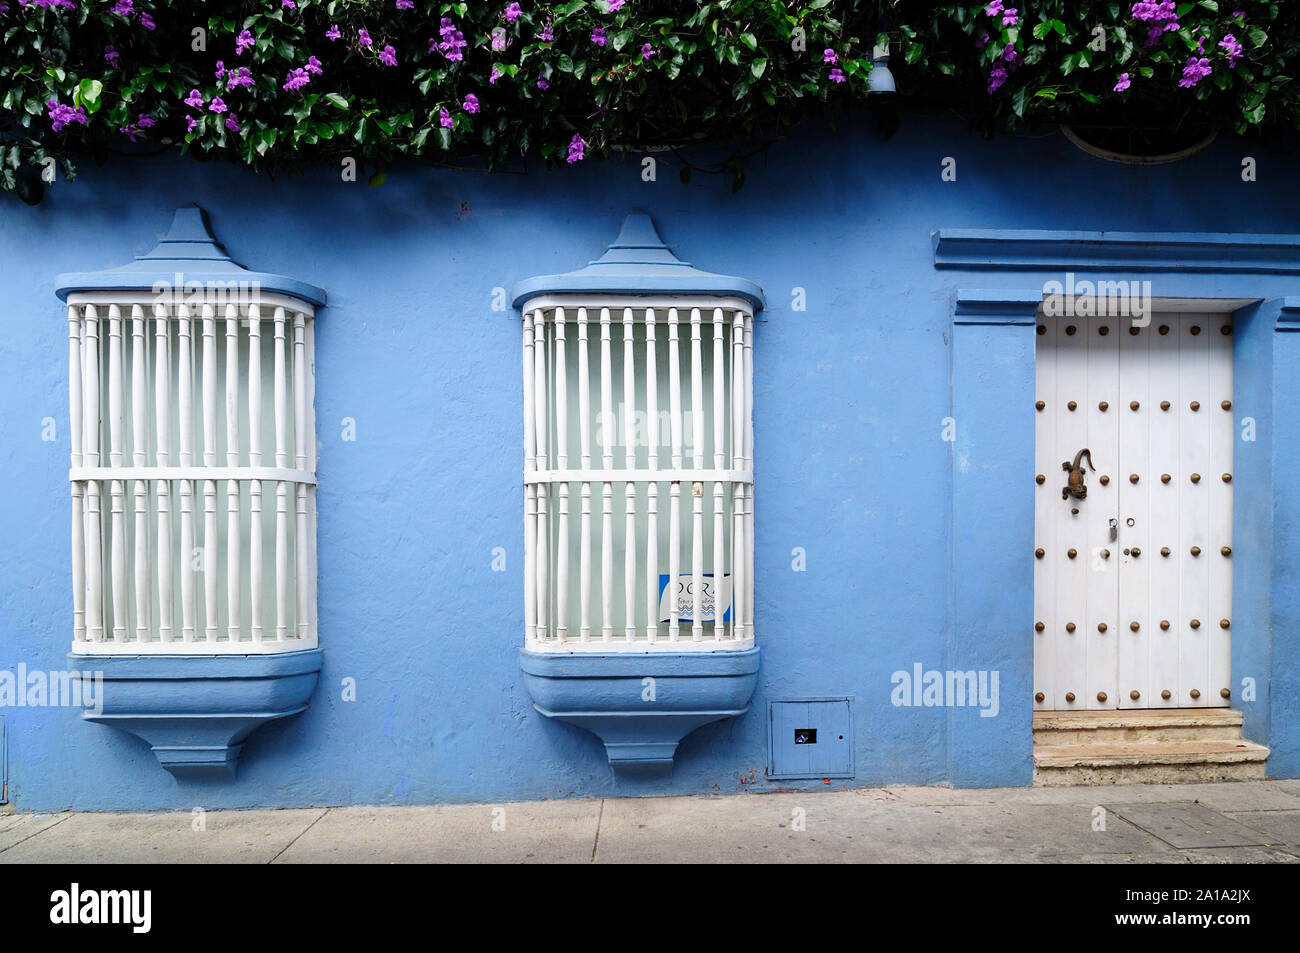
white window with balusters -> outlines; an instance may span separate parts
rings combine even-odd
[[[260,294],[255,301],[196,301],[187,296],[128,291],[68,295],[74,629],[73,652],[91,654],[253,654],[311,649],[317,644],[314,380],[314,311],[308,303],[285,295]]]
[[[532,652],[711,651],[754,647],[753,574],[754,516],[752,385],[753,304],[741,297],[554,295],[535,297],[523,306],[525,549],[525,647]]]

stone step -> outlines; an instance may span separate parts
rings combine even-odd
[[[1175,782],[1261,779],[1265,777],[1265,763],[1269,753],[1267,748],[1247,741],[1210,739],[1191,741],[1152,741],[1132,743],[1060,744],[1034,744],[1035,783],[1043,786],[1125,783],[1168,783]]]
[[[1224,708],[1141,710],[1071,712],[1035,712],[1033,718],[1035,743],[1054,745],[1086,745],[1168,741],[1175,742],[1206,740],[1232,741],[1240,739],[1242,716],[1240,712]]]

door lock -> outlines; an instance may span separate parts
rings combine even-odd
[[[1112,517],[1109,521],[1109,538],[1112,542],[1117,540],[1118,536],[1118,520]]]

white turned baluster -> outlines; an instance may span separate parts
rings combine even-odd
[[[725,379],[724,316],[721,308],[713,311],[713,456],[715,469],[722,470],[725,466]],[[722,589],[725,577],[724,500],[724,485],[722,480],[715,480],[713,486],[713,573],[714,607],[713,636],[715,641],[721,640],[725,631],[723,619],[725,607],[722,601]]]
[[[84,533],[86,552],[86,587],[87,639],[92,642],[103,642],[103,590],[102,531],[99,481],[92,477],[87,483],[87,490]],[[84,335],[83,444],[83,459],[85,467],[96,468],[100,465],[100,388],[99,321],[97,309],[92,305],[87,305],[85,313]]]
[[[169,316],[165,304],[156,304],[153,310],[155,321],[155,417],[156,465],[161,468],[170,466],[171,405],[171,356]],[[162,642],[172,642],[174,616],[171,499],[171,483],[167,480],[157,480],[154,485],[158,511],[157,524],[158,606],[159,637]]]
[[[274,386],[275,460],[277,468],[288,468],[288,431],[286,333],[286,315],[283,307],[276,307],[274,314]],[[282,480],[277,482],[276,496],[275,553],[276,597],[275,613],[277,641],[284,641],[288,636],[289,582],[288,557],[288,485]]]
[[[218,595],[218,571],[217,567],[219,551],[216,480],[203,480],[204,536],[202,555],[205,618],[204,641],[212,643],[217,639],[219,610]],[[203,467],[217,467],[217,411],[216,326],[215,309],[210,305],[204,305],[202,311],[203,324],[202,411],[204,438]]]
[[[590,383],[591,369],[588,347],[588,318],[586,309],[580,308],[578,312],[579,418],[580,452],[581,469],[585,478],[591,469],[590,432],[591,428],[590,399]],[[579,637],[581,642],[588,642],[590,635],[591,556],[591,483],[584,479],[580,487],[581,499],[580,534],[580,618]]]
[[[739,471],[745,470],[744,451],[744,422],[743,418],[744,394],[743,314],[736,311],[732,330],[731,397],[732,418],[732,470]],[[738,640],[744,638],[744,624],[741,617],[741,607],[746,575],[745,523],[744,508],[745,484],[738,480],[733,483],[733,512],[732,601],[732,638]]]
[[[263,642],[263,561],[262,480],[254,479],[249,482],[250,499],[249,504],[249,568],[250,636],[254,643]],[[261,318],[259,305],[253,303],[249,308],[248,328],[249,333],[248,386],[249,425],[249,468],[262,466],[262,407]]]
[[[635,361],[633,312],[631,308],[624,308],[623,319],[624,362],[623,370],[624,386],[624,405],[622,410],[625,469],[631,473],[636,464],[636,450],[634,438],[635,422]],[[636,484],[630,480],[624,482],[625,512],[625,571],[624,580],[625,620],[625,639],[630,642],[635,640],[636,628],[635,610],[636,574]]]
[[[647,487],[647,498],[646,635],[648,643],[654,643],[657,638],[659,601],[657,517],[658,482],[652,477]],[[646,338],[646,379],[647,463],[649,471],[656,471],[658,467],[657,461],[659,435],[657,413],[657,376],[655,346],[655,315],[653,310],[647,309],[645,316]]]
[[[702,366],[701,311],[697,308],[691,310],[691,378],[692,400],[692,428],[691,435],[693,464],[696,469],[702,469],[704,464],[704,423]],[[703,483],[693,483],[692,488],[692,605],[693,609],[692,640],[699,642],[703,636],[702,605],[703,571]]]
[[[314,315],[308,315],[306,322],[305,334],[306,346],[307,417],[306,437],[308,450],[308,468],[313,477],[316,473],[318,448],[315,412],[315,358]],[[314,482],[306,487],[308,510],[307,514],[309,551],[309,626],[311,639],[316,639],[319,634],[318,601],[318,564],[316,544],[318,519],[316,486]]]
[[[110,533],[110,559],[112,636],[115,642],[126,642],[128,617],[124,483],[120,479],[110,480],[111,508]],[[116,469],[123,466],[123,353],[124,343],[121,310],[116,304],[109,307],[109,329],[108,352],[109,372],[108,387],[109,465]]]
[[[179,418],[179,460],[182,467],[189,468],[193,466],[193,372],[192,320],[186,305],[177,306],[178,408]],[[193,642],[195,635],[195,586],[193,558],[194,544],[193,480],[180,479],[180,559],[182,638],[184,642]]]
[[[296,508],[296,522],[295,531],[296,553],[295,560],[297,605],[296,618],[297,636],[305,640],[310,634],[310,566],[308,525],[307,485],[299,482],[295,486]],[[308,433],[307,372],[305,330],[305,316],[301,311],[294,314],[294,359],[293,366],[295,466],[300,471],[306,470],[308,465],[307,452]]]
[[[746,467],[753,472],[753,317],[747,313],[745,320],[744,374],[745,388],[744,434]],[[751,637],[754,615],[753,591],[754,539],[754,486],[750,483],[745,518],[745,533],[747,546],[745,603],[746,635]]]
[[[556,640],[562,644],[567,636],[569,552],[569,484],[565,482],[558,487],[559,499],[558,534],[556,576]],[[555,315],[555,389],[557,468],[564,471],[568,465],[567,442],[567,384],[565,311],[557,307]]]
[[[608,307],[601,310],[601,424],[599,430],[602,440],[602,461],[606,479],[602,485],[602,640],[608,642],[612,637],[613,558],[612,484],[608,479],[608,472],[613,469],[613,452],[617,431],[617,423],[612,403],[611,315]]]
[[[116,469],[123,466],[123,431],[124,413],[122,404],[123,394],[123,323],[119,305],[109,305],[109,324],[108,357],[109,369],[108,392],[109,452],[109,465]]]
[[[149,559],[149,481],[138,479],[134,481],[135,546],[134,559],[136,642],[141,643],[151,640],[151,589],[152,569]],[[143,308],[137,304],[132,307],[132,433],[133,467],[142,468],[148,466],[147,329]]]
[[[74,642],[84,642],[86,638],[85,597],[86,575],[85,529],[85,481],[75,480],[70,482],[72,503],[71,541],[72,559],[72,579],[74,603]],[[71,462],[73,468],[83,467],[83,410],[82,321],[77,306],[68,306],[69,337],[69,399]]]
[[[524,470],[526,479],[536,474],[534,400],[534,326],[532,313],[525,313],[523,324],[524,433]],[[535,565],[536,527],[536,497],[538,486],[532,483],[525,483],[525,519],[524,550],[525,572],[525,640],[533,640],[536,633],[536,569]]]
[[[669,309],[669,382],[671,449],[671,466],[675,476],[679,476],[682,465],[682,429],[680,352],[678,314],[676,309]],[[669,573],[668,588],[670,605],[669,624],[669,642],[677,642],[679,637],[679,601],[677,595],[680,571],[680,500],[681,486],[680,479],[675,479],[670,485],[669,540]]]
[[[548,415],[549,411],[547,361],[547,341],[544,312],[537,311],[534,323],[534,359],[536,463],[539,473],[549,473],[548,446]],[[547,638],[549,631],[548,567],[550,546],[548,506],[550,483],[539,484],[537,499],[537,533],[536,556],[537,582],[536,586],[537,606],[537,620],[536,639],[541,642]]]
[[[240,486],[237,480],[227,480],[226,493],[227,531],[227,640],[232,643],[239,642],[241,633],[240,572],[241,529],[240,522]],[[239,316],[237,304],[226,305],[226,386],[225,391],[226,413],[226,461],[229,468],[239,467],[240,446],[239,429]]]

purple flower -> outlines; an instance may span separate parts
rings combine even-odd
[[[246,50],[254,46],[255,41],[253,36],[249,30],[245,29],[237,37],[235,47],[236,55],[239,56]]]
[[[1241,43],[1235,39],[1234,35],[1230,33],[1225,35],[1218,45],[1219,47],[1224,49],[1229,59],[1229,68],[1234,70],[1238,59],[1243,55],[1243,47]]]
[[[1113,91],[1117,92],[1121,92],[1128,89],[1131,84],[1130,75],[1127,71],[1119,75],[1119,77]]]
[[[445,107],[440,109],[440,125],[445,128],[452,128],[454,124],[454,120],[448,110]]]
[[[339,39],[341,35],[341,32],[336,24],[331,24],[329,31],[325,34],[326,38],[332,41]]]
[[[550,85],[549,81],[543,77],[539,76],[536,83],[537,89],[544,91],[549,89]]]
[[[192,89],[188,97],[184,100],[184,104],[195,109],[202,109],[204,105],[204,100],[198,89]]]
[[[396,0],[396,8],[400,10],[407,10],[415,8],[413,0]]]
[[[240,131],[240,126],[236,116],[232,113],[226,117],[224,123],[226,128],[231,131],[238,132]]]
[[[310,76],[306,70],[302,68],[295,68],[286,75],[286,81],[282,85],[282,89],[289,91],[296,91],[307,85],[310,81]]]
[[[823,59],[823,63],[838,63],[838,57],[833,49],[828,48],[824,50]]]
[[[616,12],[621,9],[624,4],[625,0],[609,0],[609,8],[610,12]]]
[[[48,114],[52,124],[53,131],[57,132],[62,130],[68,123],[73,122],[88,124],[88,115],[83,107],[74,108],[58,103],[57,99],[52,99],[47,102]]]
[[[187,133],[193,133],[195,130],[198,124],[197,120],[191,116],[187,116],[186,118],[188,126]]]
[[[137,125],[141,128],[152,128],[155,124],[155,120],[147,114],[138,114]]]
[[[503,30],[498,29],[492,32],[490,41],[491,49],[495,52],[503,51],[507,45],[507,39]]]
[[[118,67],[120,55],[111,44],[104,47],[104,58],[108,65],[114,68]]]
[[[991,94],[1001,87],[1007,80],[1007,73],[1004,67],[999,64],[995,64],[991,70],[989,75],[988,92]]]
[[[359,42],[363,46],[368,47],[372,45],[372,40],[367,30],[363,28],[358,31]]]
[[[514,22],[518,20],[522,14],[520,3],[514,2],[508,5],[502,13],[507,22]]]
[[[310,73],[316,75],[322,75],[322,63],[313,55],[309,57],[304,68]]]
[[[1013,44],[1009,43],[1004,46],[1001,56],[1005,63],[1009,71],[1013,70],[1018,64],[1020,57]]]
[[[143,12],[139,14],[139,23],[146,29],[152,31],[156,28],[155,23],[150,15]]]
[[[471,93],[466,96],[463,104],[463,108],[466,113],[475,114],[481,110],[476,95]]]
[[[554,40],[553,27],[553,21],[549,20],[538,35],[538,39],[544,42],[551,42]]]
[[[585,156],[584,151],[584,143],[580,135],[575,133],[568,147],[567,164],[573,164],[583,160]]]
[[[1007,27],[1013,27],[1019,24],[1019,20],[1017,8],[1006,8],[1003,12],[1003,17],[1000,25]]]
[[[110,13],[129,18],[134,11],[133,0],[119,0],[110,11]]]
[[[223,61],[217,61],[216,68],[215,77],[218,82],[222,79],[225,74],[225,70]]]
[[[119,133],[125,134],[128,138],[130,142],[137,142],[138,140],[136,134],[138,130],[133,126],[123,125],[119,127]]]
[[[984,33],[981,37],[977,42],[977,48],[982,49],[987,45],[990,40],[990,37],[988,33]]]
[[[1165,32],[1176,31],[1180,28],[1177,18],[1176,5],[1173,0],[1139,0],[1131,5],[1131,14],[1134,19],[1148,24],[1148,34],[1144,45],[1149,47],[1154,45]]]
[[[248,67],[240,67],[237,72],[233,70],[227,72],[227,89],[233,89],[240,87],[253,87],[254,83],[250,71]]]
[[[292,10],[296,9],[296,5],[295,0],[282,0],[282,6],[287,9]]]
[[[1184,67],[1182,77],[1179,82],[1179,86],[1183,88],[1195,87],[1204,77],[1209,75],[1212,71],[1207,58],[1191,56]]]
[[[644,60],[648,60],[659,52],[648,42],[643,45],[641,52]]]
[[[493,66],[489,78],[489,83],[494,84],[501,74],[496,66]]]
[[[220,97],[214,97],[211,103],[208,107],[209,111],[219,114],[227,112],[228,108],[224,103]]]
[[[829,79],[836,83],[842,83],[846,81],[846,77],[841,68],[837,67],[832,68],[829,73]]]
[[[441,42],[435,43],[434,39],[429,39],[429,51],[433,52],[435,47],[442,52],[449,61],[463,61],[463,55],[461,51],[467,44],[462,33],[449,18],[443,17],[440,23],[440,32]]]
[[[590,39],[592,43],[600,47],[604,47],[606,44],[606,32],[603,28],[598,27],[593,29]]]
[[[395,48],[391,45],[386,45],[379,56],[380,61],[389,66],[393,66],[397,65],[397,61]]]

